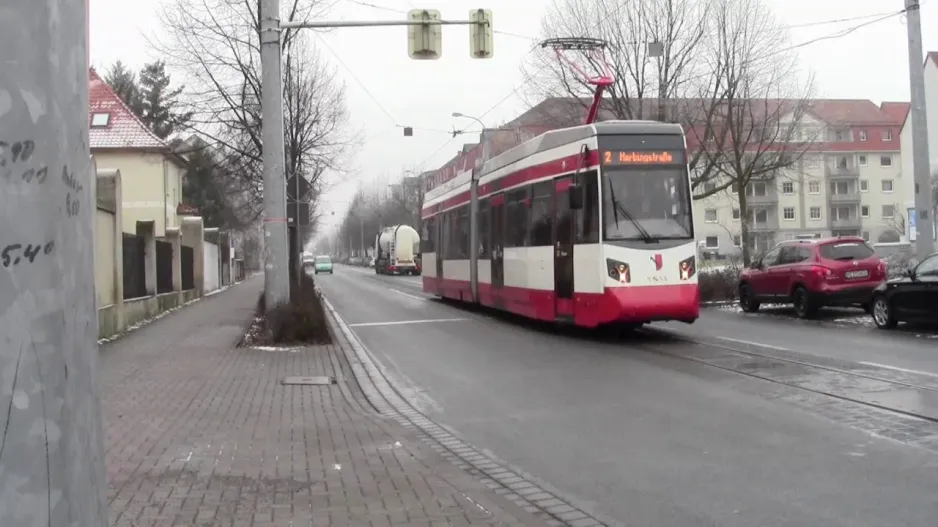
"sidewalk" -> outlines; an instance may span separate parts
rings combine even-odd
[[[421,443],[411,431],[373,411],[354,378],[343,351],[336,346],[273,351],[235,347],[254,312],[264,279],[259,276],[194,304],[101,347],[102,395],[105,420],[110,513],[113,526],[316,526],[543,525],[542,521],[496,493]],[[338,384],[330,386],[283,386],[280,381],[287,376],[336,376]]]

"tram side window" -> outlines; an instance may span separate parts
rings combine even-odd
[[[421,236],[421,254],[433,253],[435,250],[436,225],[437,217],[431,217],[423,220]]]
[[[478,214],[478,223],[479,259],[490,259],[490,221],[490,207],[488,199],[480,200]]]
[[[465,205],[456,210],[457,220],[455,224],[456,230],[456,248],[455,246],[456,255],[453,259],[469,259],[470,223],[470,214],[469,205]]]
[[[525,247],[528,236],[528,208],[525,202],[528,195],[528,188],[522,188],[505,194],[505,247]]]
[[[450,259],[450,241],[451,237],[450,228],[451,220],[450,222],[451,212],[445,212],[438,215],[440,238],[439,257],[443,259]]]
[[[577,211],[576,218],[577,223],[576,236],[576,243],[584,244],[591,243],[599,243],[599,194],[598,175],[597,171],[593,170],[580,174],[579,179],[579,184],[583,188],[584,206]]]
[[[532,196],[530,212],[530,235],[529,233],[530,246],[548,246],[552,245],[551,235],[552,231],[553,215],[553,182],[543,182],[537,184],[532,187]]]

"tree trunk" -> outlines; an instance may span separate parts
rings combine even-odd
[[[741,253],[744,266],[749,266],[751,261],[751,256],[749,248],[749,242],[748,207],[745,185],[738,184],[737,194],[739,202],[740,224],[740,235]]]

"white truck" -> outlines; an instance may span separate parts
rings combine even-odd
[[[375,274],[406,274],[417,275],[421,274],[420,263],[420,236],[415,229],[407,225],[395,225],[383,229],[376,238],[375,247]]]

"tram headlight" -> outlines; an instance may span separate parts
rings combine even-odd
[[[680,276],[681,280],[688,280],[694,276],[696,272],[696,260],[694,256],[692,256],[684,260],[679,263],[679,268]]]
[[[628,264],[612,259],[606,258],[608,276],[612,279],[617,281],[620,283],[630,283],[631,277],[630,268]]]

